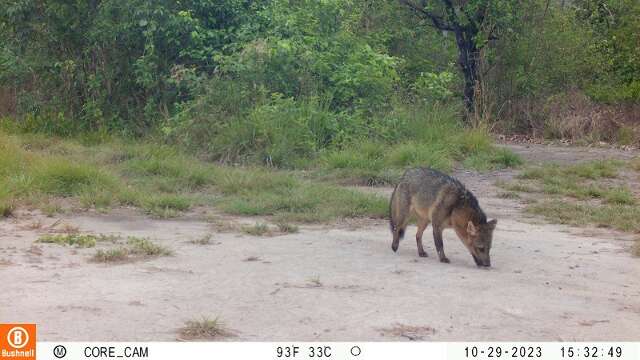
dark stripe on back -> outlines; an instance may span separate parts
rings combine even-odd
[[[486,216],[484,212],[481,208],[477,199],[472,192],[467,189],[459,180],[449,175],[437,170],[431,168],[419,167],[421,168],[410,169],[405,172],[405,174],[413,170],[419,170],[427,174],[441,178],[448,183],[453,185],[461,190],[461,196],[459,200],[458,206],[466,205],[470,207],[475,210],[478,216],[477,220],[479,224],[486,224],[487,220]]]

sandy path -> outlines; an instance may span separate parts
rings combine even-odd
[[[102,265],[86,261],[96,249],[75,249],[32,243],[42,231],[24,227],[37,219],[46,225],[55,221],[36,214],[0,221],[0,274],[3,290],[0,294],[0,322],[37,322],[40,340],[175,340],[178,328],[188,319],[219,316],[238,335],[231,340],[499,340],[639,340],[640,332],[640,259],[631,258],[627,249],[631,236],[608,231],[576,229],[543,223],[520,214],[517,203],[497,198],[491,181],[500,174],[477,176],[458,174],[478,195],[488,215],[500,218],[492,252],[492,270],[476,269],[470,256],[452,232],[445,232],[445,248],[452,264],[438,263],[430,235],[426,237],[425,246],[430,258],[417,258],[413,226],[395,255],[390,249],[390,235],[385,221],[366,221],[349,225],[302,227],[300,233],[274,237],[256,237],[234,233],[219,233],[211,223],[199,220],[160,221],[136,216],[101,215],[69,216],[64,220],[79,227],[81,231],[149,237],[173,250],[174,256],[117,265]],[[188,241],[213,233],[212,245],[197,245]],[[257,261],[245,261],[252,256],[260,257]]]

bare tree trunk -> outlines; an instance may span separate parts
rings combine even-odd
[[[464,78],[464,88],[463,93],[465,108],[467,112],[467,120],[475,110],[475,95],[477,83],[479,78],[478,73],[479,68],[478,64],[480,59],[480,51],[476,46],[473,40],[467,38],[463,32],[456,31],[456,41],[459,52],[458,63],[462,71]]]

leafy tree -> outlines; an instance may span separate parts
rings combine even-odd
[[[458,64],[464,76],[464,102],[468,113],[473,113],[475,109],[475,95],[479,79],[481,52],[491,40],[497,39],[502,32],[507,31],[516,18],[520,0],[471,0],[465,1],[443,0],[398,0],[403,4],[411,9],[418,15],[429,21],[430,26],[444,32],[452,32],[455,36],[458,53]]]
[[[590,60],[595,77],[591,79],[594,83],[590,92],[597,99],[609,102],[624,101],[640,101],[640,3],[636,0],[576,0],[574,4],[576,14],[578,19],[588,26],[588,33],[582,36],[588,36],[592,39],[589,49],[591,53]]]
[[[22,113],[62,112],[77,121],[80,129],[94,129],[100,127],[138,132],[148,129],[158,118],[169,115],[175,103],[185,99],[188,95],[181,81],[188,73],[213,74],[221,55],[233,51],[242,25],[262,2],[244,0],[95,0],[6,0],[0,3],[0,29],[4,38],[0,50],[0,86],[9,84],[9,80],[21,90]]]

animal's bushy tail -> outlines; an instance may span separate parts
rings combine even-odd
[[[410,201],[409,195],[401,182],[396,187],[393,192],[391,197],[389,209],[390,229],[393,235],[393,240],[392,247],[393,251],[397,251],[399,240],[403,238],[404,236],[409,217]]]

